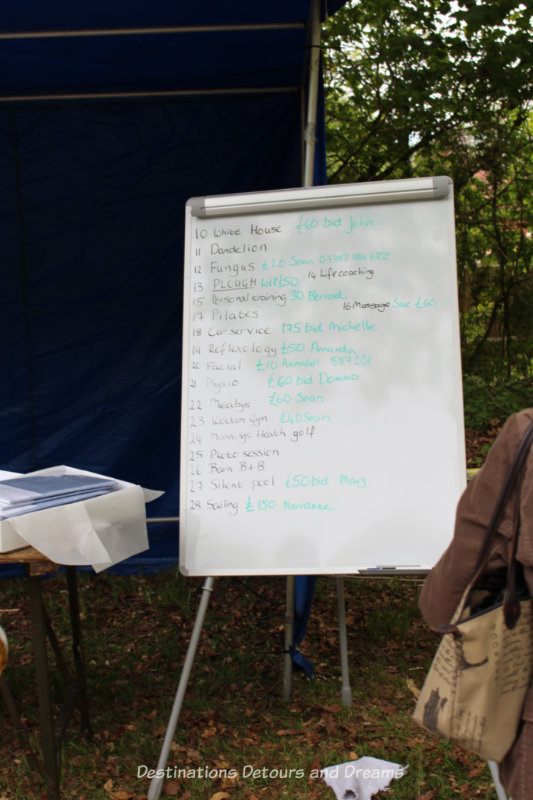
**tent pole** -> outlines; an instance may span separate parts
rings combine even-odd
[[[316,120],[317,116],[321,50],[321,33],[320,0],[312,0],[311,15],[310,57],[307,114],[304,135],[304,167],[303,186],[308,187],[314,185],[314,173],[316,142]],[[342,674],[342,700],[345,706],[351,706],[352,698],[349,675],[343,577],[336,577],[339,624],[340,650]],[[293,631],[295,577],[287,577],[287,599],[285,641],[285,659],[283,685],[283,700],[289,700],[291,695],[292,659],[289,649],[292,645]]]
[[[264,31],[276,30],[300,30],[304,24],[300,22],[289,22],[285,23],[263,23],[180,26],[125,28],[77,29],[72,30],[22,31],[0,31],[0,40],[60,39],[71,38],[80,38],[110,36],[133,36],[202,33]]]
[[[36,102],[45,101],[90,99],[105,100],[125,99],[162,98],[202,97],[209,95],[223,96],[228,95],[235,96],[249,94],[255,95],[259,94],[294,93],[298,92],[298,87],[294,86],[279,87],[273,86],[271,87],[239,87],[218,89],[164,90],[128,91],[124,92],[96,92],[64,93],[29,95],[10,95],[0,96],[0,103],[21,102],[32,101]]]
[[[311,34],[310,38],[309,79],[307,97],[307,110],[304,134],[304,159],[303,182],[304,187],[313,185],[315,154],[316,146],[316,121],[318,102],[318,83],[320,71],[320,55],[321,25],[319,0],[312,0],[310,15]],[[292,657],[290,651],[293,642],[294,620],[294,602],[295,580],[294,576],[288,576],[286,587],[285,651],[284,660],[283,688],[282,695],[285,701],[290,700],[292,685]]]
[[[286,600],[285,623],[284,648],[284,671],[282,689],[282,700],[289,701],[291,697],[292,683],[292,661],[291,648],[293,644],[294,628],[295,598],[295,576],[288,576],[286,580]]]
[[[313,185],[316,142],[316,124],[318,101],[318,90],[320,70],[321,44],[321,25],[319,0],[312,0],[311,17],[310,56],[307,113],[304,135],[304,176],[303,185],[307,187]]]

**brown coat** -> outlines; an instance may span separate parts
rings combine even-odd
[[[449,622],[466,586],[471,578],[481,543],[499,491],[523,433],[533,419],[533,407],[511,415],[493,445],[481,470],[469,484],[458,503],[453,541],[426,578],[420,597],[420,608],[426,622],[433,627]],[[530,800],[533,781],[533,688],[530,688],[525,702],[522,725],[517,740],[500,766],[501,781],[514,800]],[[524,567],[524,574],[530,590],[533,595],[533,447],[528,458],[521,494],[521,526],[517,557]],[[509,559],[513,520],[512,500],[510,500],[504,514],[489,559],[487,572],[495,571],[507,565]]]

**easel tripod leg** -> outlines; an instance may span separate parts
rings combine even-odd
[[[350,682],[348,658],[345,608],[344,589],[343,577],[336,577],[338,613],[339,623],[339,634],[342,680],[342,686],[341,695],[343,704],[349,708],[352,704],[352,692]]]
[[[168,760],[168,756],[173,739],[186,690],[205,616],[211,593],[213,589],[214,577],[207,577],[204,583],[200,602],[184,663],[162,747],[156,773],[150,784],[147,800],[158,800],[163,786],[164,778],[159,776],[164,775]]]
[[[337,577],[336,582],[339,625],[339,635],[342,682],[341,696],[343,704],[349,708],[352,704],[352,692],[350,682],[348,658],[347,639],[343,577]],[[292,660],[290,650],[293,643],[295,602],[294,598],[295,584],[295,577],[290,575],[287,579],[286,611],[285,622],[285,652],[283,686],[283,700],[289,700],[291,696],[292,680]]]

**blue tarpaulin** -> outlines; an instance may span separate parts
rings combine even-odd
[[[176,3],[172,0],[93,0],[89,2],[13,0],[3,3],[0,18],[0,235],[2,246],[1,338],[3,353],[0,410],[0,469],[26,472],[63,463],[164,491],[164,497],[149,506],[149,516],[178,517],[183,227],[185,202],[192,196],[285,188],[302,184],[303,133],[308,57],[310,0],[271,0],[267,3],[231,2]],[[150,548],[129,566],[153,569],[177,560],[178,532],[175,524],[150,526]],[[322,182],[323,137],[318,139],[317,182]],[[322,11],[323,18],[343,3],[337,0]]]

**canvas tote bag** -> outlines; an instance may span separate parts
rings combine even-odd
[[[533,422],[520,443],[500,493],[482,544],[474,574],[460,601],[450,624],[436,629],[443,636],[418,698],[413,719],[424,728],[458,743],[486,760],[501,761],[515,740],[525,696],[531,680],[533,655],[533,631],[532,602],[521,575],[521,568],[515,558],[520,525],[520,490],[525,463],[533,437]],[[490,545],[507,502],[514,490],[515,495],[514,508],[514,525],[511,549],[512,555],[507,571],[505,590],[494,588],[483,581],[483,570],[490,551]]]

